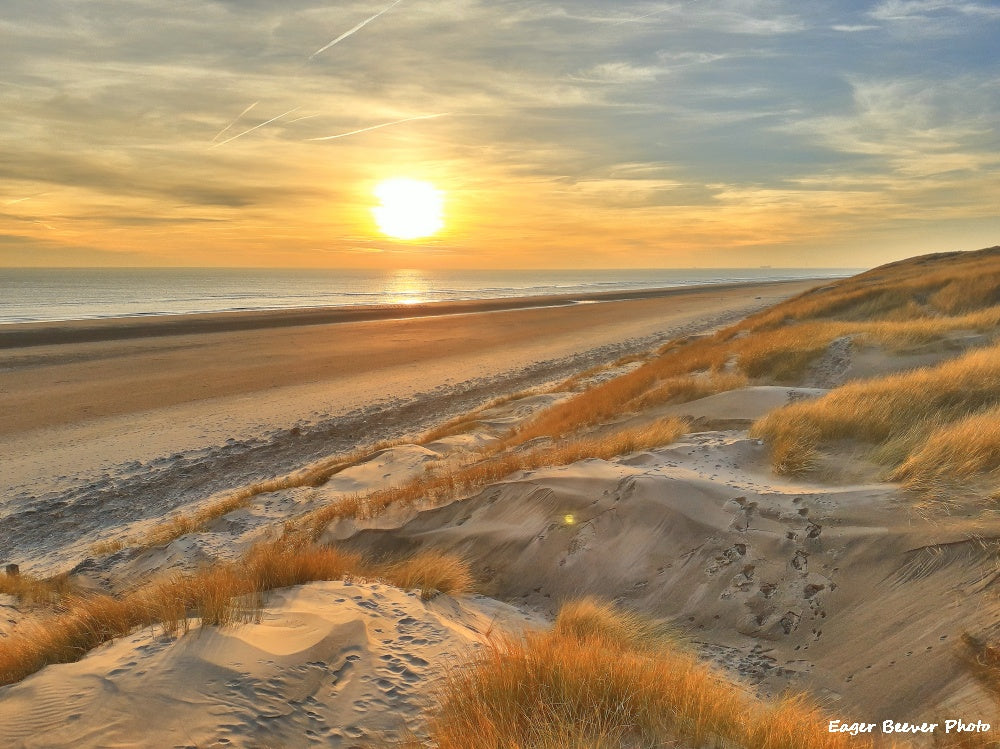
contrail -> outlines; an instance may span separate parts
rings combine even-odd
[[[417,116],[384,123],[352,131],[329,136],[305,139],[311,141],[325,141],[342,138],[387,127],[412,121],[436,118],[448,115],[452,113],[440,113],[428,115]]]
[[[314,118],[320,116],[319,114],[314,114],[308,115],[303,116],[287,121],[286,125],[287,124],[291,124],[303,120]]]
[[[211,142],[214,143],[226,132],[256,106],[259,102],[259,99],[247,107],[234,119],[214,136]]]
[[[43,192],[35,194],[16,199],[10,200],[5,202],[4,205],[7,206],[26,201],[34,198],[43,196],[48,194],[47,192]]]
[[[378,18],[401,2],[403,0],[395,0],[391,4],[372,16],[361,22],[349,30],[316,51],[310,55],[308,59],[311,60],[316,56],[354,34],[368,24]]]
[[[209,148],[212,149],[218,147],[271,123],[299,109],[299,107],[296,107],[265,122],[259,124],[227,139],[214,144]]]

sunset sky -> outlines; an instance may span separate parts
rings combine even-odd
[[[865,267],[916,253],[1000,245],[1000,2],[949,0],[816,1],[690,0],[686,2],[423,0],[337,2],[241,0],[5,0],[0,8],[0,265],[73,265],[478,268],[830,266]],[[431,238],[401,242],[382,235],[373,218],[376,184],[396,176],[431,182],[444,196],[444,229]]]

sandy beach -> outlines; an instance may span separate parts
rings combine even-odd
[[[805,281],[637,292],[581,298],[543,298],[356,310],[296,311],[108,320],[9,326],[0,331],[0,385],[1,516],[0,545],[12,558],[26,555],[32,534],[17,521],[24,512],[34,528],[39,515],[90,502],[96,508],[140,494],[158,496],[158,504],[140,510],[154,516],[217,490],[292,469],[316,457],[374,440],[413,433],[501,393],[547,382],[678,335],[703,332],[815,285]]]

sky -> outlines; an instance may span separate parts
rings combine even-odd
[[[205,266],[433,268],[864,267],[927,252],[982,248],[1000,243],[1000,2],[983,0],[682,0],[678,2],[450,0],[315,2],[311,0],[0,0],[0,266]],[[433,183],[444,198],[444,228],[433,237],[404,241],[382,235],[373,218],[376,185],[399,176]]]

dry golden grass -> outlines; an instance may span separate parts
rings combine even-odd
[[[958,315],[1000,305],[1000,248],[995,247],[976,252],[962,253],[948,253],[920,257],[886,265],[830,285],[806,292],[749,318],[735,327],[739,330],[760,330],[777,328],[787,324],[832,317],[842,320],[901,319],[917,316],[932,318],[942,315]]]
[[[1000,495],[1000,405],[929,430],[889,477],[893,480],[903,482],[904,486],[925,495],[940,498],[950,493],[959,485],[973,481],[977,476],[991,481],[990,491],[994,499]]]
[[[107,556],[127,548],[128,544],[126,539],[121,538],[117,539],[107,539],[96,542],[90,546],[90,552],[95,556]]]
[[[477,425],[481,416],[488,411],[511,402],[538,394],[540,391],[533,389],[528,389],[500,396],[473,410],[453,418],[428,431],[419,438],[418,444],[426,444],[450,436],[467,432]]]
[[[682,403],[718,393],[743,387],[749,384],[749,380],[744,374],[736,372],[729,373],[712,371],[704,374],[682,375],[665,378],[641,395],[626,404],[625,411],[639,411],[660,405],[671,403]]]
[[[49,664],[75,661],[101,643],[127,634],[137,627],[152,624],[146,612],[132,601],[123,601],[101,595],[66,600],[65,612],[25,624],[9,637],[0,641],[0,685],[16,682]]]
[[[628,412],[625,405],[635,401],[664,379],[681,374],[688,374],[695,369],[659,374],[651,363],[618,377],[601,383],[547,409],[515,430],[502,441],[500,448],[519,445],[538,437],[563,438],[583,428],[604,422]]]
[[[431,550],[418,554],[413,557],[387,566],[380,569],[380,576],[390,581],[398,587],[405,589],[419,588],[423,599],[428,599],[439,593],[458,595],[468,592],[472,588],[474,581],[467,563],[458,557],[438,551]]]
[[[802,302],[780,304],[763,320],[750,319],[713,335],[671,343],[635,370],[596,385],[544,411],[508,435],[502,443],[506,448],[540,437],[560,439],[579,430],[652,405],[688,400],[749,384],[740,373],[759,381],[786,384],[801,378],[809,365],[825,352],[833,340],[849,335],[857,345],[878,344],[894,351],[935,340],[957,330],[991,331],[1000,326],[1000,305],[952,317],[929,313],[922,317],[908,317],[922,310],[903,304],[908,316],[877,319],[868,310],[865,317],[855,308],[849,320],[810,320],[811,307],[801,310]],[[701,379],[713,384],[701,393],[693,386]],[[726,373],[726,363],[735,361],[741,372]],[[798,310],[804,322],[790,324]],[[563,384],[567,389],[578,382],[573,380]]]
[[[77,589],[69,579],[68,575],[62,574],[47,578],[39,578],[28,574],[8,575],[0,573],[0,593],[14,596],[22,603],[28,605],[57,603],[66,597],[76,593]]]
[[[627,428],[600,437],[580,438],[530,450],[510,451],[490,456],[468,465],[451,468],[443,473],[428,473],[399,486],[376,490],[366,494],[347,497],[313,511],[287,526],[291,535],[304,534],[313,539],[319,539],[330,522],[344,518],[370,518],[378,515],[390,507],[405,507],[420,503],[426,506],[444,503],[465,496],[521,470],[530,470],[542,467],[565,465],[587,458],[609,459],[619,455],[669,444],[684,433],[686,426],[680,419],[668,418],[641,427]]]
[[[180,513],[154,526],[139,536],[124,539],[104,540],[91,545],[90,552],[97,556],[104,556],[128,548],[150,548],[164,545],[186,534],[203,530],[213,521],[235,510],[250,506],[254,498],[262,494],[294,488],[320,486],[340,471],[372,456],[376,453],[400,443],[385,441],[347,454],[333,456],[286,475],[257,482],[226,493],[191,513]]]
[[[576,373],[551,388],[551,392],[568,392],[579,391],[585,389],[589,381],[598,375],[605,373],[618,366],[617,362],[609,364],[598,364]]]
[[[47,665],[75,661],[100,644],[126,635],[138,628],[158,626],[167,634],[187,631],[192,615],[205,625],[226,626],[252,621],[259,615],[265,591],[314,581],[353,578],[381,580],[394,585],[458,594],[470,588],[473,579],[465,562],[451,555],[431,551],[389,566],[366,563],[360,556],[325,547],[282,540],[253,547],[239,563],[220,563],[192,573],[149,584],[120,598],[103,595],[70,595],[62,600],[59,612],[26,624],[9,637],[0,640],[0,685],[16,682]]]
[[[765,329],[754,331],[744,338],[730,342],[730,349],[738,358],[739,366],[751,377],[772,379],[780,383],[792,382],[803,374],[810,363],[823,354],[834,339],[849,335],[858,345],[877,344],[894,351],[939,339],[954,331],[963,330],[985,332],[994,330],[1000,323],[1000,306],[955,317],[924,317],[903,320],[891,319],[870,319],[863,321],[808,321],[775,329]]]
[[[993,471],[1000,467],[996,428],[989,428],[990,416],[1000,403],[1000,346],[975,351],[933,367],[847,384],[818,399],[791,404],[767,415],[753,425],[750,435],[767,439],[771,447],[773,464],[777,470],[791,473],[809,466],[821,443],[851,438],[884,447],[876,456],[889,463],[903,463],[895,475],[918,486],[923,482],[968,478],[972,473]],[[972,450],[966,451],[960,440],[967,439]]]
[[[584,598],[568,602],[561,607],[553,626],[553,633],[559,637],[571,637],[581,641],[590,638],[601,638],[620,649],[641,652],[655,652],[670,648],[678,648],[681,638],[674,630],[662,623],[630,611],[617,609],[607,602],[589,596]]]
[[[499,637],[488,644],[468,667],[450,672],[429,721],[430,744],[439,749],[536,749],[579,749],[676,746],[722,746],[749,749],[826,749],[873,746],[870,741],[827,733],[825,718],[799,698],[768,703],[758,699],[688,653],[667,644],[660,628],[635,616],[618,614],[605,605],[587,601],[564,607],[552,631],[526,633],[523,638]]]
[[[1000,285],[994,269],[981,274],[967,274],[954,279],[938,289],[929,299],[932,306],[947,314],[960,314],[988,306],[1000,304]]]
[[[978,680],[1000,700],[1000,647],[986,640],[965,633],[962,637],[965,661]]]

